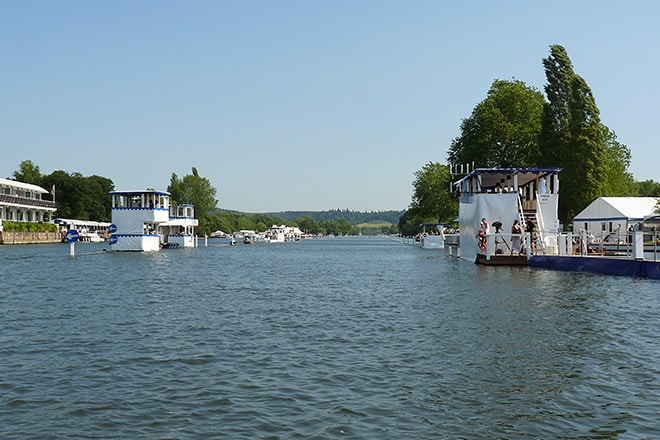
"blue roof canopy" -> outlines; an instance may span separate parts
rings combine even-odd
[[[146,194],[154,194],[158,195],[171,196],[171,193],[163,191],[149,190],[132,190],[130,191],[110,191],[109,194],[114,195],[123,195],[132,196]]]

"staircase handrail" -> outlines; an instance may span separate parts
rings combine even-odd
[[[540,242],[542,251],[545,255],[545,242],[543,234],[544,229],[545,231],[545,226],[543,222],[543,217],[538,215],[538,207],[537,208],[535,212],[535,216],[537,223],[538,234],[538,238],[537,242]],[[538,191],[536,191],[536,195],[537,205],[538,206],[538,205],[539,195]]]

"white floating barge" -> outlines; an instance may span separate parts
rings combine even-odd
[[[159,230],[161,237],[161,242],[164,247],[195,247],[195,230],[199,224],[197,219],[194,216],[194,205],[187,204],[170,205],[170,213],[168,221],[159,225]]]
[[[589,227],[576,233],[560,231],[558,218],[559,176],[560,168],[476,168],[453,184],[459,193],[460,257],[480,264],[493,265],[521,265],[565,271],[577,271],[613,275],[622,275],[660,279],[659,241],[656,226],[660,219],[653,215],[633,219],[632,230],[621,236],[617,231],[615,244],[602,243],[598,246],[589,244]],[[488,229],[483,235],[478,228],[481,218],[486,218],[495,231]],[[508,233],[511,224],[517,220],[525,233]],[[619,218],[598,218],[598,226],[612,220],[623,220]],[[526,228],[526,224],[533,224],[534,228]]]
[[[476,168],[453,184],[459,196],[460,257],[480,264],[495,265],[527,265],[531,255],[537,251],[545,252],[556,246],[556,235],[559,229],[558,208],[560,168]],[[492,228],[482,235],[479,229],[481,218],[485,218]],[[510,233],[513,221],[518,221],[522,229],[520,233]],[[527,225],[533,226],[533,231]]]
[[[148,190],[138,191],[111,191],[112,205],[112,219],[110,244],[113,251],[141,251],[145,252],[158,251],[162,248],[177,247],[192,247],[196,245],[194,231],[198,224],[198,220],[194,218],[194,205],[170,205],[170,193],[161,191]]]

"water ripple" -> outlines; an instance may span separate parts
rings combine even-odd
[[[305,241],[278,246],[223,246],[145,254],[102,253],[69,259],[67,246],[0,247],[3,268],[11,274],[0,294],[0,438],[148,438],[171,439],[204,438],[598,438],[602,439],[659,438],[660,403],[660,312],[656,281],[532,270],[525,268],[485,268],[383,239],[366,238]]]

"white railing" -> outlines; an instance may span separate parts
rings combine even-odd
[[[564,256],[569,255],[616,256],[640,259],[649,257],[654,261],[660,260],[660,235],[656,232],[645,232],[641,231],[604,233],[592,234],[584,231],[560,233],[556,235],[557,245],[555,252],[549,253]]]
[[[532,255],[531,242],[529,233],[516,234],[497,232],[496,233],[486,234],[486,246],[485,255],[487,260],[496,255],[507,255],[511,256],[526,255]],[[519,240],[519,244],[515,245],[515,240]]]

